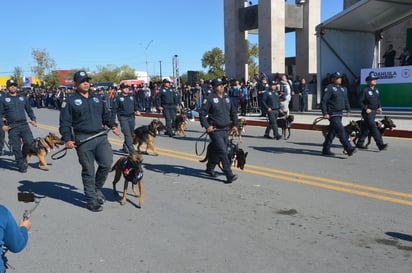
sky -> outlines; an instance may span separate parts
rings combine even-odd
[[[203,71],[201,60],[204,53],[216,47],[224,50],[224,35],[223,0],[118,0],[114,1],[82,0],[61,1],[49,0],[14,0],[2,2],[1,7],[2,33],[0,37],[0,75],[7,76],[13,74],[15,66],[22,68],[25,76],[31,76],[31,67],[36,65],[32,55],[32,49],[45,50],[56,63],[58,69],[86,69],[90,71],[96,71],[98,67],[111,65],[117,67],[127,65],[138,71],[148,71],[150,75],[160,75],[160,68],[164,77],[173,75],[172,59],[174,55],[178,55],[180,75],[190,70]],[[343,10],[343,0],[321,0],[321,23]],[[295,56],[294,39],[293,34],[286,37],[286,57]],[[257,41],[256,35],[249,35],[250,42]],[[252,4],[256,4],[259,0],[251,0]],[[292,4],[294,0],[287,0]]]

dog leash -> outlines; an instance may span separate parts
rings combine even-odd
[[[104,135],[108,133],[108,132],[112,130],[109,128],[96,134],[81,140],[77,143],[74,145],[79,146],[82,144],[102,135]],[[61,150],[51,155],[51,157],[53,160],[57,160],[62,158],[65,156],[66,156],[68,148],[66,147]],[[62,155],[59,155],[60,154]]]
[[[202,133],[196,141],[195,144],[195,152],[197,156],[199,156],[203,155],[204,151],[205,151],[206,147],[207,140],[209,136],[209,134],[206,130],[204,133]],[[201,152],[199,154],[198,149],[198,143],[199,141],[203,141],[203,147]],[[212,132],[219,131],[228,131],[228,129],[216,129]],[[204,138],[204,140],[201,139]]]

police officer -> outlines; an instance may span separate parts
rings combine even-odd
[[[278,131],[277,120],[278,116],[278,112],[280,108],[280,101],[279,96],[277,90],[277,82],[275,81],[271,81],[270,84],[269,91],[268,91],[263,94],[262,103],[268,116],[269,121],[265,131],[264,137],[271,139],[270,135],[270,131],[273,130],[274,132],[275,139],[277,140],[281,139],[281,136]]]
[[[206,171],[211,177],[216,177],[216,173],[214,171],[215,166],[222,161],[223,171],[226,176],[226,183],[231,183],[237,179],[237,175],[233,174],[227,154],[229,139],[229,132],[231,130],[237,133],[239,124],[238,123],[237,111],[233,106],[228,95],[224,93],[224,83],[221,78],[217,78],[212,81],[212,85],[214,89],[214,93],[211,94],[203,99],[202,105],[199,113],[199,117],[202,127],[206,128],[211,140],[209,154]],[[230,128],[232,122],[232,128]]]
[[[65,143],[66,148],[70,149],[76,148],[79,160],[82,167],[82,172],[81,172],[85,195],[87,203],[87,208],[93,212],[97,212],[103,209],[102,205],[105,200],[101,190],[106,180],[113,161],[113,155],[111,146],[107,138],[107,134],[103,134],[104,130],[104,126],[110,127],[115,135],[121,135],[116,125],[115,120],[105,106],[100,96],[93,94],[90,90],[89,76],[83,71],[77,71],[74,75],[74,79],[76,91],[73,95],[69,97],[63,102],[60,114],[60,125],[59,130]],[[95,160],[99,166],[95,173]],[[87,142],[80,142],[90,138]],[[99,133],[100,135],[92,137]]]
[[[178,93],[173,90],[170,86],[170,82],[168,79],[164,79],[163,84],[159,93],[157,97],[158,100],[159,110],[163,111],[163,114],[165,118],[166,130],[165,134],[170,136],[170,138],[174,136],[173,128],[173,124],[175,120],[177,111],[180,106],[180,97]]]
[[[365,80],[367,82],[367,86],[360,95],[360,104],[362,112],[363,121],[361,129],[361,134],[358,141],[356,145],[358,149],[368,149],[364,146],[364,142],[370,131],[377,145],[379,150],[383,150],[387,149],[388,144],[383,143],[382,136],[377,127],[375,121],[375,119],[377,112],[382,113],[382,110],[380,100],[380,95],[379,91],[376,87],[377,80],[379,78],[372,75],[368,75]]]
[[[335,155],[331,152],[330,148],[334,138],[337,135],[348,156],[350,156],[357,151],[352,146],[349,141],[346,133],[342,124],[342,120],[343,110],[347,110],[347,116],[350,117],[350,107],[346,88],[342,86],[342,74],[337,72],[332,75],[332,83],[325,88],[321,103],[321,108],[324,119],[328,119],[330,123],[328,135],[326,136],[324,141],[323,146],[322,154],[328,156]]]
[[[113,118],[117,117],[120,124],[121,130],[124,136],[123,151],[126,153],[131,153],[135,152],[132,141],[132,134],[135,127],[135,116],[141,115],[138,109],[138,104],[136,99],[134,95],[130,94],[129,87],[127,83],[120,84],[121,94],[115,98],[112,107],[112,112]]]
[[[28,100],[25,96],[19,95],[17,93],[17,81],[10,79],[6,83],[8,94],[3,95],[0,101],[0,125],[3,131],[8,133],[10,146],[15,156],[16,164],[19,172],[23,173],[27,172],[27,167],[26,156],[29,151],[33,141],[33,135],[26,119],[26,112],[31,120],[31,125],[37,127],[36,118]],[[7,124],[4,123],[4,118],[7,122]],[[21,140],[23,140],[23,145],[21,145]]]
[[[1,157],[4,153],[3,148],[4,150],[5,138],[5,133],[0,127],[0,155]],[[5,97],[5,90],[3,90],[3,87],[0,91],[0,102],[2,98],[4,95]]]

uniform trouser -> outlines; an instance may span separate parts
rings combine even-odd
[[[128,150],[129,153],[135,152],[132,139],[132,134],[135,127],[135,117],[133,116],[129,117],[125,117],[119,116],[118,119],[120,124],[121,130],[124,136],[124,144]]]
[[[209,156],[207,166],[207,170],[214,170],[215,166],[220,162],[222,163],[222,169],[226,176],[230,176],[233,175],[230,167],[230,163],[228,157],[228,148],[229,140],[228,136],[229,132],[228,130],[217,130],[208,134],[211,139],[211,143],[208,145],[212,145],[209,151]]]
[[[82,167],[82,171],[81,173],[84,189],[85,196],[87,202],[96,202],[97,199],[96,192],[102,189],[112,165],[113,159],[112,147],[108,141],[107,135],[101,135],[86,142],[80,145],[76,148],[79,160]],[[76,142],[91,136],[86,134],[78,134],[76,137]],[[95,160],[99,168],[95,171]]]
[[[19,125],[15,125],[16,127],[11,126],[12,129],[8,131],[9,141],[12,151],[15,157],[17,168],[23,168],[27,165],[25,158],[28,153],[33,142],[33,135],[28,124],[26,123]],[[21,141],[23,141],[23,145],[21,145]]]
[[[276,137],[280,137],[280,135],[278,131],[277,121],[278,115],[278,109],[274,109],[270,112],[268,112],[268,124],[265,131],[265,136],[269,136],[270,135],[270,131],[273,130],[274,132],[274,136]]]
[[[329,151],[334,138],[337,135],[339,139],[345,150],[349,150],[353,149],[353,148],[348,139],[348,136],[342,124],[342,117],[341,115],[338,115],[330,117],[329,122],[330,122],[328,135],[327,135],[323,144],[323,150],[325,151]]]
[[[170,107],[164,107],[163,112],[164,118],[165,116],[166,129],[166,133],[168,134],[172,134],[173,130],[173,124],[175,120],[177,111],[176,108],[176,106],[172,106]]]
[[[4,147],[5,137],[5,133],[0,126],[0,152],[3,151]]]
[[[376,114],[376,110],[373,110],[372,112],[368,114],[366,113],[362,113],[362,116],[364,120],[362,124],[361,130],[361,134],[360,136],[357,144],[362,145],[363,145],[364,142],[369,133],[371,132],[372,136],[374,139],[378,147],[383,145],[383,140],[381,135],[376,125],[375,120]]]

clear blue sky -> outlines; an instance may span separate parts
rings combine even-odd
[[[204,70],[201,66],[201,59],[204,53],[215,47],[224,48],[223,9],[223,0],[135,0],[97,1],[79,0],[63,1],[41,0],[35,1],[25,0],[2,1],[1,12],[2,31],[0,46],[0,75],[12,75],[15,67],[22,67],[25,76],[31,75],[31,68],[35,63],[31,54],[32,49],[46,50],[56,62],[58,69],[70,69],[87,68],[91,71],[96,71],[97,66],[105,66],[109,65],[120,66],[125,64],[139,71],[146,71],[146,52],[147,54],[149,75],[159,75],[161,60],[163,77],[172,75],[172,58],[175,54],[179,55],[180,71],[182,75],[189,70]],[[343,0],[322,0],[321,21],[328,19],[343,10]],[[286,41],[287,49],[286,56],[295,56],[293,41],[289,36]],[[258,0],[252,0],[253,5]]]

